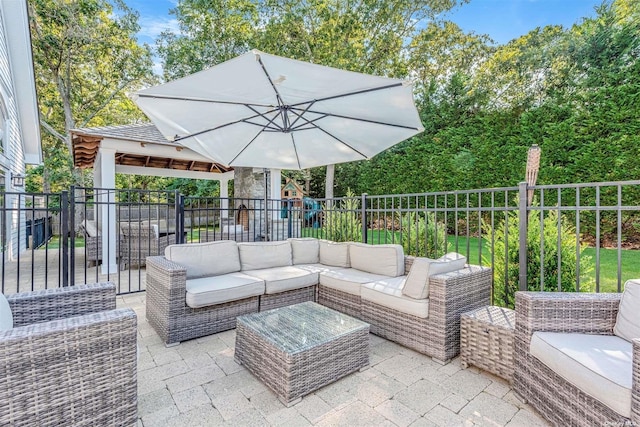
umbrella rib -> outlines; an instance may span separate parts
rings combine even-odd
[[[311,101],[300,102],[295,104],[291,104],[291,107],[296,107],[311,102],[318,102],[330,100],[345,97],[353,96],[371,92],[388,89],[401,86],[405,83],[402,82],[396,83],[378,87],[359,90],[357,91],[344,93],[342,94],[329,96],[327,97],[315,99]]]
[[[299,118],[307,122],[300,126],[309,125],[323,132],[332,138],[341,143],[355,152],[359,154],[366,159],[369,157],[364,154],[350,145],[340,139],[323,128],[302,116],[302,113],[300,113]],[[321,118],[314,119],[314,122],[320,119],[324,117],[319,117]],[[294,111],[295,114],[299,114],[297,113]],[[295,149],[295,144],[294,147]]]
[[[323,132],[329,136],[362,156],[363,156],[364,160],[370,158],[364,154],[350,145],[343,141],[342,140],[316,124],[312,124],[314,127]]]
[[[283,106],[284,104],[282,100],[281,96],[275,85],[264,64],[261,57],[259,55],[257,59],[262,69],[268,80],[276,95],[277,101],[278,99],[279,106]]]
[[[312,101],[299,115],[294,109],[289,110],[291,111],[298,116],[289,126],[289,129],[293,131],[297,129],[293,127],[303,116],[315,102],[316,101]]]
[[[250,106],[246,106],[267,121],[267,126],[268,126],[272,124],[276,127],[269,127],[270,129],[274,129],[279,131],[283,131],[284,129],[276,123],[274,121],[276,116],[273,117],[275,118],[270,119],[265,115],[273,112],[277,109],[273,109],[264,113],[261,113],[255,109]],[[247,121],[247,123],[252,124],[259,126],[264,126],[263,124],[259,124]]]
[[[229,163],[230,166],[248,147],[258,138],[258,136],[274,121],[277,116],[272,117],[267,124],[263,126],[263,129],[258,132],[238,153]]]
[[[261,104],[241,102],[227,101],[208,99],[185,97],[172,96],[162,95],[154,95],[138,94],[138,97],[143,98],[161,99],[190,101],[199,102],[209,103],[224,104],[235,105],[248,106],[263,107],[272,108],[275,107],[271,104]]]
[[[383,122],[375,120],[361,118],[330,113],[329,112],[309,110],[304,110],[304,111],[315,114],[320,114],[325,116],[325,117],[329,116],[338,118],[342,118],[352,120],[368,123],[376,124],[413,130],[420,130],[415,127],[402,125],[393,123]],[[297,110],[302,111],[301,109],[297,108],[291,110]]]
[[[230,126],[239,123],[246,122],[254,118],[261,116],[267,118],[263,115],[274,111],[276,110],[272,110],[267,112],[263,114],[257,113],[255,115],[237,120],[220,125],[213,128],[208,129],[184,136],[182,137],[174,138],[173,142],[178,142],[186,139],[201,135],[205,133],[212,132],[228,126]],[[268,126],[273,119],[266,125]]]
[[[298,165],[298,169],[302,169],[301,166],[297,148],[295,140],[294,135],[293,133],[290,133],[296,159]]]

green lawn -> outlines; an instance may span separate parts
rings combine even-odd
[[[467,251],[467,238],[463,236],[457,237],[448,235],[448,243],[447,252],[456,251],[466,256],[471,263],[477,264],[490,265],[489,261],[485,262],[482,258],[490,258],[491,248],[491,242],[484,238],[482,242],[482,250],[480,250],[479,239],[473,236],[468,239],[469,247]],[[600,292],[617,292],[617,270],[618,256],[617,249],[604,249],[600,248],[599,287]],[[640,250],[623,250],[621,252],[621,284],[630,279],[640,277]],[[368,230],[368,242],[374,244],[401,243],[400,234],[387,231]],[[581,275],[581,283],[591,283],[595,292],[596,263],[596,248],[585,248],[583,256],[591,257],[593,267],[591,272]],[[303,236],[322,238],[322,229],[316,229],[304,228]]]

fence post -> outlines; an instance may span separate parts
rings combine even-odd
[[[180,244],[185,243],[184,234],[185,227],[184,224],[185,216],[184,212],[185,204],[185,197],[176,189],[175,205],[176,227],[176,243]]]
[[[362,193],[361,198],[361,215],[362,237],[362,243],[368,243],[367,214],[366,207],[367,197],[367,193]]]
[[[527,291],[527,244],[528,222],[528,186],[527,182],[521,182],[519,185],[519,290],[523,291]]]
[[[287,234],[288,238],[290,238],[294,237],[293,234],[293,218],[292,205],[293,201],[289,199],[287,199],[285,203],[286,203],[287,220],[288,220],[287,230]],[[295,237],[299,237],[301,236],[297,236]]]
[[[69,210],[67,211],[70,215],[68,216],[67,225],[70,220],[70,248],[69,277],[75,278],[75,229],[76,231],[75,222],[75,198],[77,188],[72,185],[69,193],[71,196],[65,206],[69,206]],[[85,239],[85,247],[87,243]],[[96,269],[97,267],[97,261],[96,263]]]
[[[62,266],[62,286],[69,286],[69,242],[68,238],[69,234],[69,192],[65,190],[61,192],[61,200],[60,204],[61,214],[61,233],[60,237],[62,250],[62,258],[61,262]]]

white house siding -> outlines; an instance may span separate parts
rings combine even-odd
[[[4,105],[8,118],[5,130],[7,135],[3,138],[5,142],[4,147],[4,153],[0,154],[0,168],[5,178],[5,191],[9,192],[5,199],[5,205],[9,210],[6,214],[5,222],[7,237],[4,249],[9,259],[14,259],[19,252],[26,249],[26,241],[24,237],[26,232],[24,209],[24,197],[18,197],[9,193],[14,192],[23,192],[24,188],[13,188],[11,184],[11,174],[25,174],[25,158],[20,127],[20,121],[15,96],[7,42],[8,37],[3,17],[0,13],[0,98]]]

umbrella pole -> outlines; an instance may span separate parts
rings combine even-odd
[[[267,178],[268,169],[264,167],[263,171],[264,181],[264,211],[265,231],[264,240],[266,241],[270,240],[269,237],[268,213],[268,176]]]

